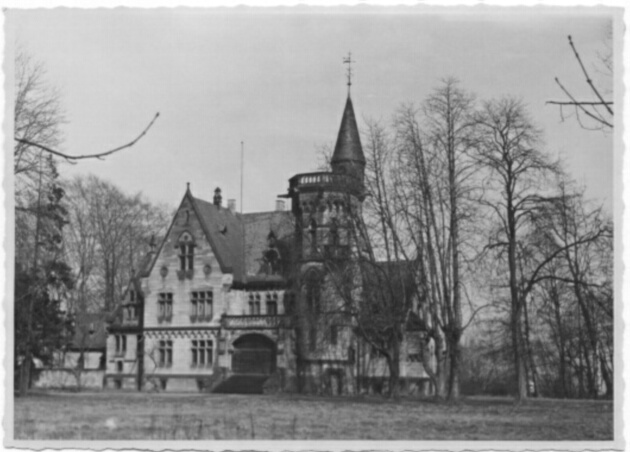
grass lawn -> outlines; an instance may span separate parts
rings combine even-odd
[[[103,392],[99,393],[72,393],[50,392],[15,399],[15,439],[92,439],[96,440],[251,439],[419,440],[613,440],[613,405],[612,401],[533,400],[516,407],[509,399],[485,398],[467,398],[457,405],[444,405],[422,400],[406,400],[395,403],[376,398],[323,398],[283,395],[157,394]]]

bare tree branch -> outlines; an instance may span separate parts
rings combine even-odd
[[[95,158],[102,160],[104,157],[128,148],[133,146],[147,133],[159,116],[159,112],[157,112],[146,128],[132,141],[126,144],[110,150],[101,153],[73,156],[52,149],[46,146],[27,140],[27,139],[15,137],[16,141],[23,144],[36,147],[44,151],[65,159],[74,165],[76,160]]]

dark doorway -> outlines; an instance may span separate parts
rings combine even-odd
[[[237,339],[234,343],[234,350],[232,360],[232,372],[239,374],[259,374],[268,375],[274,372],[276,367],[276,344],[270,339],[263,335],[257,334],[248,334]]]

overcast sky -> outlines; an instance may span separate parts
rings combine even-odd
[[[6,12],[7,44],[17,42],[48,68],[47,80],[60,89],[67,118],[64,151],[74,154],[100,152],[132,140],[158,111],[161,116],[147,135],[136,146],[100,161],[88,161],[60,167],[63,177],[92,172],[131,193],[141,191],[151,200],[177,206],[189,181],[194,195],[209,200],[216,185],[222,187],[225,198],[239,199],[240,173],[240,141],[245,142],[245,211],[271,210],[277,194],[286,192],[290,175],[318,169],[318,146],[334,144],[346,96],[344,56],[352,50],[355,76],[351,93],[360,127],[366,118],[389,120],[399,105],[410,102],[419,104],[443,77],[454,76],[481,100],[509,95],[524,99],[535,122],[544,130],[546,150],[554,156],[562,155],[573,178],[586,185],[588,196],[599,199],[612,212],[612,136],[581,129],[572,118],[562,122],[558,109],[544,104],[546,100],[564,97],[553,80],[556,76],[580,98],[591,97],[566,39],[571,34],[596,82],[609,91],[613,83],[594,69],[598,53],[604,52],[610,16],[595,9],[473,9],[464,14],[446,8],[430,14],[400,14],[387,8],[378,13],[320,12],[224,12],[198,9],[114,10],[85,10],[71,9],[12,11]]]

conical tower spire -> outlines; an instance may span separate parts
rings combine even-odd
[[[358,129],[351,98],[349,92],[347,99],[333,155],[331,160],[331,164],[333,172],[338,173],[350,174],[362,180],[365,166],[365,158],[363,152]]]

